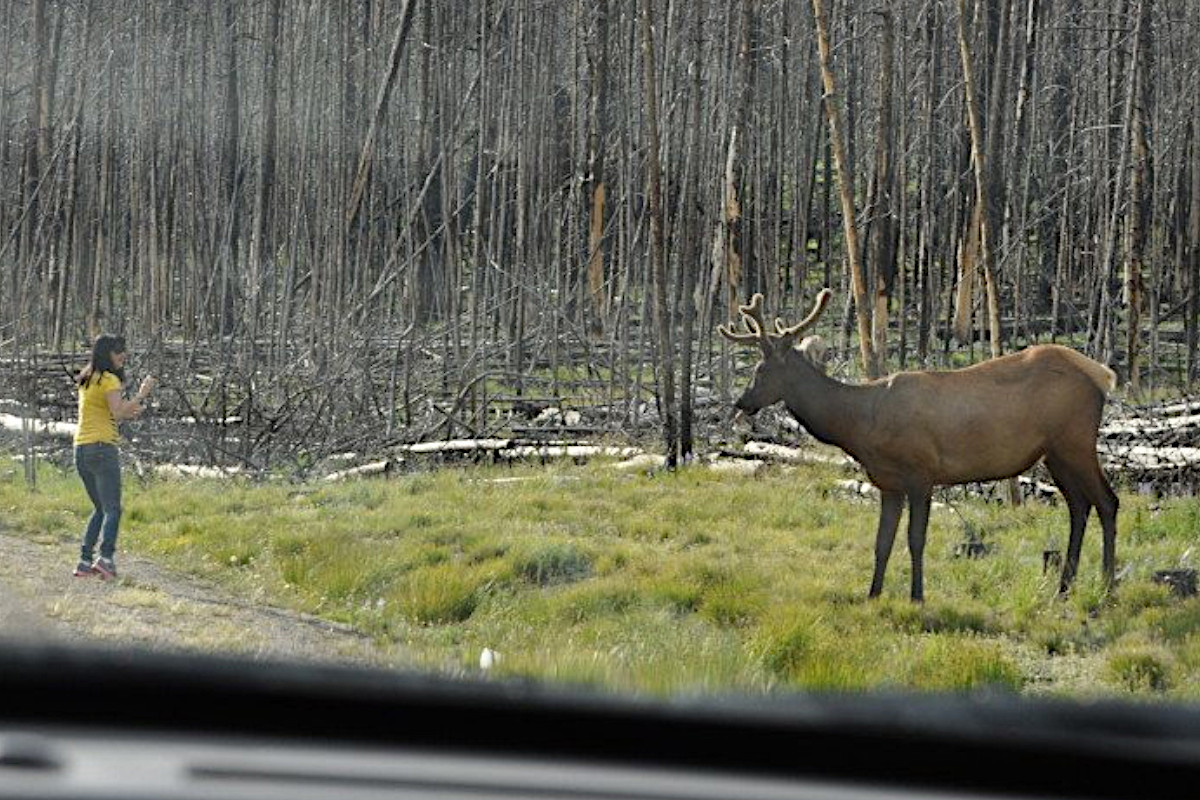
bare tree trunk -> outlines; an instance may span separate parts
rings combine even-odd
[[[893,159],[894,139],[892,112],[892,96],[895,46],[894,15],[890,9],[879,12],[882,20],[879,84],[879,107],[874,174],[868,194],[867,217],[869,221],[869,240],[870,254],[868,261],[872,276],[871,282],[875,296],[872,318],[874,351],[881,372],[886,371],[888,340],[889,304],[895,285],[896,261],[892,199],[895,181],[895,167]]]
[[[257,339],[262,291],[267,287],[274,287],[274,268],[270,270],[271,280],[265,284],[261,271],[265,269],[269,259],[267,239],[272,229],[272,192],[275,182],[278,105],[280,16],[282,12],[282,0],[272,0],[265,10],[267,23],[263,65],[263,100],[264,114],[259,176],[249,267],[251,276],[250,291],[253,299],[250,311],[251,337]],[[276,259],[270,258],[273,265]]]
[[[1151,222],[1149,218],[1152,206],[1150,172],[1152,168],[1147,129],[1149,124],[1148,107],[1151,99],[1149,54],[1150,20],[1152,0],[1139,0],[1137,7],[1137,19],[1134,41],[1133,65],[1129,78],[1135,85],[1129,130],[1131,138],[1132,171],[1130,177],[1130,193],[1129,250],[1126,262],[1124,301],[1128,309],[1127,330],[1127,357],[1130,391],[1136,398],[1140,393],[1140,323],[1143,300],[1143,261]]]
[[[1096,337],[1096,351],[1104,362],[1112,364],[1115,359],[1115,310],[1110,307],[1118,300],[1115,296],[1118,289],[1117,267],[1118,235],[1122,198],[1125,194],[1131,154],[1133,116],[1136,103],[1136,68],[1129,71],[1124,106],[1122,133],[1119,139],[1118,157],[1109,198],[1108,218],[1097,268],[1102,290],[1096,294],[1100,298]],[[1136,59],[1137,49],[1135,45],[1132,57]]]
[[[609,13],[608,0],[598,0],[594,10],[595,30],[590,38],[588,118],[588,192],[590,203],[589,218],[587,281],[591,306],[591,330],[594,335],[602,335],[608,311],[604,288],[605,270],[605,223],[607,212],[607,182],[605,172],[605,143],[609,130],[607,107],[609,76]]]
[[[729,4],[728,15],[732,21],[735,10],[740,11],[739,32],[730,123],[724,175],[723,225],[719,232],[726,285],[726,308],[728,320],[734,318],[740,290],[747,278],[745,265],[751,254],[745,246],[743,196],[745,185],[745,152],[748,146],[747,113],[751,93],[753,56],[751,52],[752,4],[754,0],[742,0],[737,5]]]
[[[31,9],[31,22],[33,49],[33,72],[29,95],[30,103],[27,117],[21,203],[15,264],[20,266],[12,269],[11,297],[15,299],[15,331],[26,329],[32,337],[34,317],[28,311],[38,305],[33,294],[42,256],[35,244],[45,202],[42,198],[42,171],[48,166],[50,126],[49,118],[50,89],[47,82],[52,71],[49,22],[47,16],[46,0],[34,0]]]
[[[978,231],[980,259],[986,287],[991,349],[992,357],[998,357],[1002,351],[998,290],[994,273],[989,206],[989,183],[983,134],[967,22],[967,0],[959,0],[958,36],[964,76],[964,85],[971,138],[976,188],[976,204],[979,215]]]
[[[683,276],[680,309],[682,316],[681,345],[680,458],[686,463],[694,454],[693,428],[693,398],[694,394],[693,371],[694,334],[697,305],[695,294],[697,272],[702,269],[700,243],[702,235],[701,221],[699,217],[700,136],[701,116],[701,67],[703,52],[701,14],[693,12],[691,33],[693,56],[689,67],[691,75],[689,105],[689,119],[685,141],[690,142],[686,163],[682,201],[683,252],[681,266]]]
[[[871,308],[867,293],[861,260],[861,249],[855,217],[853,194],[854,175],[849,170],[846,147],[842,131],[841,113],[832,68],[828,17],[822,0],[813,0],[813,4],[825,92],[826,110],[829,122],[830,140],[837,172],[848,261],[855,305],[862,364],[868,378],[878,378],[881,372],[872,337]]]
[[[678,457],[678,438],[675,413],[675,389],[674,380],[675,362],[671,331],[671,316],[668,301],[666,258],[663,230],[663,215],[659,151],[660,139],[658,124],[658,98],[654,36],[652,21],[652,0],[642,0],[642,40],[645,96],[648,130],[647,155],[651,261],[653,265],[653,280],[655,288],[655,311],[659,360],[660,401],[667,469],[675,469]]]
[[[1023,307],[1027,233],[1026,229],[1032,182],[1032,159],[1006,158],[1007,165],[1008,183],[1022,187],[1018,207],[1014,212],[1010,201],[1005,204],[1003,241],[1008,242],[1014,237],[1012,230],[1015,224],[1015,238],[1019,239],[1014,282],[1014,333],[1021,329],[1027,309]],[[1040,8],[1039,0],[1027,0],[1023,46],[1013,119],[1013,143],[1009,152],[1015,155],[1026,151],[1031,126],[1029,97],[1034,71]],[[1045,254],[1054,250],[1046,247],[1037,265],[1043,273],[1035,281],[1035,290],[1041,290],[1052,269],[1046,269],[1050,263]],[[1040,306],[1041,291],[1035,291],[1036,306]]]
[[[239,147],[241,129],[237,48],[237,32],[234,0],[226,0],[223,6],[223,28],[226,39],[225,122],[224,139],[222,145],[222,173],[225,205],[219,218],[221,229],[218,234],[220,287],[219,306],[217,313],[219,333],[224,336],[232,335],[236,326],[236,277],[238,264],[241,185]]]
[[[1075,195],[1069,183],[1063,182],[1060,189],[1061,197],[1057,214],[1056,235],[1054,239],[1054,273],[1051,294],[1050,333],[1052,339],[1061,331],[1069,331],[1073,329],[1073,324],[1063,324],[1063,307],[1070,307],[1070,299],[1072,295],[1072,269],[1070,225],[1072,204]],[[1074,149],[1074,135],[1068,135],[1065,148],[1069,154]],[[1075,113],[1075,104],[1071,102],[1069,115],[1073,120]]]
[[[909,342],[909,307],[911,290],[910,277],[912,270],[906,270],[915,237],[911,234],[911,195],[903,188],[909,185],[909,158],[894,159],[896,164],[892,190],[896,197],[896,210],[892,217],[889,234],[892,242],[895,305],[898,310],[898,329],[897,364],[900,370],[907,369]],[[900,42],[899,55],[899,74],[909,75],[909,37],[906,17],[900,15],[898,37]],[[897,132],[900,152],[906,152],[911,145],[910,114],[901,114]]]
[[[485,240],[485,208],[490,212],[489,193],[485,190],[492,182],[488,180],[489,144],[493,133],[490,122],[494,110],[492,93],[487,91],[488,82],[483,79],[487,67],[491,42],[491,0],[483,0],[478,27],[478,73],[481,86],[477,111],[475,155],[473,222],[473,233],[471,257],[473,268],[470,317],[471,345],[472,352],[479,347],[482,336],[483,305],[489,271],[486,267],[487,260]]]
[[[935,264],[936,211],[935,170],[937,110],[940,99],[940,39],[941,21],[937,13],[938,4],[932,3],[925,8],[925,47],[929,55],[925,70],[923,135],[925,139],[924,161],[922,165],[920,225],[918,253],[918,327],[917,358],[923,366],[929,357],[930,330],[934,322],[933,299],[933,276]]]
[[[367,131],[360,155],[346,215],[346,226],[352,226],[362,203],[379,129],[387,103],[398,74],[403,46],[411,27],[416,0],[405,0],[390,52],[387,72],[379,88],[370,125]]]
[[[1187,278],[1186,327],[1187,354],[1186,359],[1186,380],[1188,387],[1192,387],[1200,376],[1200,360],[1197,356],[1197,350],[1200,343],[1200,268],[1200,100],[1200,71],[1195,76],[1196,89],[1192,97],[1191,141],[1189,167],[1191,176],[1190,203],[1187,228]]]

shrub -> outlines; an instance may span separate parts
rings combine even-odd
[[[517,555],[514,560],[514,573],[528,582],[541,586],[546,586],[577,581],[585,578],[591,575],[593,566],[591,556],[570,543],[553,542],[538,546],[524,553]]]
[[[862,637],[848,637],[811,611],[773,611],[749,643],[751,655],[766,674],[795,686],[822,691],[860,691],[877,686],[886,679],[893,666],[885,655],[890,649],[887,640]]]
[[[284,558],[291,558],[302,557],[310,547],[311,541],[309,536],[301,534],[285,533],[275,538],[271,543],[271,549],[276,556]]]
[[[910,674],[914,688],[943,691],[961,691],[988,688],[1019,690],[1025,681],[1019,668],[1003,651],[999,644],[969,636],[934,635],[927,638],[918,652]]]
[[[478,573],[453,564],[440,564],[429,568],[415,570],[401,577],[387,599],[407,619],[418,624],[445,624],[465,621],[475,612],[481,597],[484,581]]]
[[[1171,591],[1168,586],[1142,581],[1127,584],[1120,587],[1119,602],[1124,609],[1131,613],[1137,613],[1148,609],[1168,606],[1172,602]]]
[[[1150,621],[1159,636],[1169,641],[1187,640],[1200,629],[1200,599],[1194,598],[1169,608],[1163,609],[1158,617]]]
[[[922,606],[923,630],[929,633],[956,632],[983,633],[994,632],[997,628],[992,611],[981,604],[969,601],[960,600],[956,602],[931,602]]]
[[[1118,646],[1108,657],[1106,663],[1107,676],[1113,683],[1129,692],[1138,693],[1163,693],[1170,687],[1173,659],[1167,651],[1160,647],[1149,643],[1140,642]]]
[[[1066,622],[1053,621],[1038,626],[1029,633],[1029,640],[1048,656],[1056,656],[1065,655],[1074,652],[1078,649],[1077,632],[1078,627]]]
[[[585,584],[558,598],[559,618],[570,624],[579,624],[589,620],[605,617],[618,617],[626,613],[639,603],[639,594],[630,587],[616,585],[595,587]]]
[[[677,614],[687,614],[697,612],[703,599],[703,593],[700,587],[693,583],[676,579],[656,583],[649,590],[652,597],[665,605],[673,612]]]
[[[812,655],[817,646],[817,634],[814,620],[796,616],[775,620],[763,626],[751,646],[754,655],[766,670],[777,677],[788,678],[795,674]]]
[[[699,614],[721,625],[742,626],[758,618],[766,606],[766,599],[761,587],[747,579],[735,579],[719,583],[706,590],[699,606]]]

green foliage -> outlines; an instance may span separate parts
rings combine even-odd
[[[476,610],[488,581],[485,573],[475,569],[463,569],[450,563],[443,563],[425,569],[415,570],[395,580],[383,599],[387,603],[393,603],[404,618],[416,624],[437,624],[458,623],[468,620]]]
[[[588,577],[592,571],[592,558],[574,544],[565,542],[551,542],[534,546],[527,551],[514,557],[514,572],[525,581],[540,586],[574,582]]]
[[[750,643],[750,651],[769,673],[782,678],[790,678],[805,669],[821,651],[825,632],[821,627],[819,618],[797,612],[784,612],[776,615],[761,626]]]
[[[970,636],[938,634],[918,640],[916,653],[911,666],[911,684],[926,689],[956,691],[979,689],[1019,690],[1023,686],[1024,678],[1014,659],[1004,651],[1002,643]]]
[[[1169,587],[1143,580],[1128,583],[1121,587],[1121,605],[1129,614],[1143,614],[1153,610],[1167,608],[1173,605],[1174,601]]]
[[[698,611],[701,615],[720,625],[743,626],[755,620],[766,606],[768,598],[764,589],[748,576],[736,576],[714,584],[704,592]]]
[[[1169,689],[1172,681],[1174,657],[1163,647],[1141,639],[1135,641],[1119,643],[1106,658],[1107,676],[1115,685],[1131,693],[1162,693]]]
[[[559,596],[555,604],[557,618],[570,625],[579,625],[589,621],[610,618],[619,618],[630,613],[643,602],[641,595],[632,587],[612,582],[608,582],[600,585],[574,587],[569,591]]]
[[[250,602],[266,601],[354,625],[403,654],[404,664],[457,674],[477,668],[480,648],[502,652],[495,674],[643,692],[911,689],[937,691],[996,690],[1088,697],[1104,694],[1200,699],[1200,600],[1180,598],[1151,580],[1152,571],[1188,563],[1200,510],[1198,502],[1123,496],[1117,554],[1124,578],[1115,592],[1106,592],[1099,574],[1100,536],[1094,520],[1088,530],[1076,585],[1066,599],[1057,596],[1058,575],[1042,572],[1041,554],[1047,542],[1066,539],[1066,509],[1034,503],[1015,508],[954,495],[955,510],[934,510],[926,553],[926,604],[908,601],[910,563],[902,535],[897,540],[882,598],[867,601],[877,506],[843,496],[836,484],[845,474],[829,466],[770,467],[751,480],[690,466],[670,475],[628,474],[599,463],[588,465],[474,467],[340,484],[253,483],[236,480],[130,480],[121,548],[211,580]],[[42,465],[36,492],[29,492],[17,471],[0,474],[3,535],[18,534],[61,549],[69,562],[89,509],[75,473]],[[953,557],[967,523],[992,546],[979,560]]]
[[[923,631],[931,633],[955,633],[1000,634],[1001,629],[992,610],[984,604],[971,600],[958,600],[954,602],[938,599],[927,602],[922,609],[922,619]]]
[[[1163,590],[1161,595],[1166,601],[1163,605],[1158,607],[1158,612],[1147,616],[1146,620],[1151,631],[1166,642],[1183,642],[1200,631],[1200,598],[1192,598],[1186,601],[1180,602],[1172,598],[1168,591],[1161,587],[1155,587]]]
[[[1075,652],[1078,642],[1075,627],[1067,622],[1056,623],[1047,623],[1035,630],[1029,638],[1038,650],[1045,655],[1050,657],[1064,655]]]

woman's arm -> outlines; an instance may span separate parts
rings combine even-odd
[[[122,398],[120,390],[114,390],[106,393],[106,399],[111,413],[114,419],[119,421],[138,417],[144,410],[142,404],[139,400],[126,400]]]
[[[106,399],[111,413],[116,420],[134,419],[143,413],[145,399],[155,387],[157,382],[153,376],[147,376],[142,382],[135,398],[131,400],[122,399],[120,390],[114,390],[106,393]]]

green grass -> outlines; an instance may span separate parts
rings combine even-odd
[[[1124,578],[1115,594],[1105,595],[1099,576],[1099,530],[1092,520],[1075,589],[1066,600],[1056,596],[1057,576],[1041,572],[1045,544],[1065,540],[1066,508],[1034,504],[1018,507],[957,499],[954,510],[935,510],[926,551],[926,604],[908,602],[909,563],[903,533],[898,538],[882,599],[867,602],[877,506],[837,491],[838,470],[828,467],[770,468],[754,478],[732,477],[693,466],[672,475],[628,474],[598,463],[580,466],[475,467],[341,484],[266,484],[235,480],[127,480],[122,548],[217,582],[229,591],[347,623],[402,649],[419,667],[452,675],[472,671],[484,646],[503,654],[496,671],[503,676],[562,681],[636,693],[765,692],[773,689],[987,691],[1079,697],[1200,700],[1200,599],[1182,600],[1151,580],[1152,572],[1190,559],[1200,510],[1193,499],[1159,500],[1123,495],[1117,555]],[[0,472],[5,533],[61,544],[67,561],[88,508],[74,473],[42,464],[35,493],[28,491],[16,466]],[[956,558],[955,547],[971,531],[991,547],[981,559]]]

